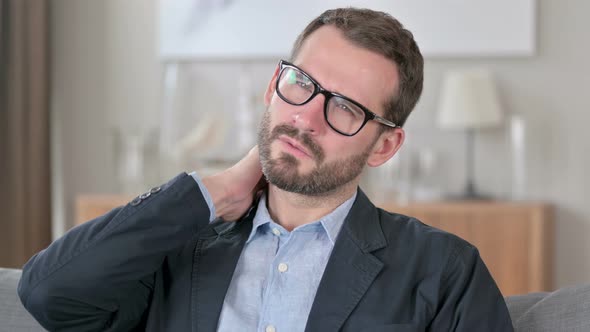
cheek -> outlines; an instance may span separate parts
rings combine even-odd
[[[269,113],[271,128],[279,124],[288,123],[291,121],[290,116],[291,113],[286,105],[281,105],[281,101],[274,99],[279,97],[274,97],[270,105],[267,110]]]
[[[275,127],[283,122],[277,115],[278,112],[274,111],[271,110],[269,114],[269,121],[271,132]]]
[[[325,150],[326,156],[328,160],[341,160],[351,156],[360,154],[366,152],[370,145],[373,141],[366,137],[355,137],[349,138],[343,136],[339,137],[332,137],[332,139],[327,139],[323,142],[319,142]]]
[[[338,160],[343,159],[348,156],[352,154],[357,148],[353,143],[348,140],[343,140],[339,137],[332,137],[324,139],[316,139],[317,142],[323,149],[327,160]]]
[[[258,130],[259,140],[264,138],[261,136],[266,136],[268,140],[277,126],[285,123],[284,119],[279,118],[280,112],[276,109],[274,105],[272,105],[266,109],[259,124],[259,132]]]

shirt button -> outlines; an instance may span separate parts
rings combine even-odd
[[[276,332],[276,328],[272,325],[268,325],[267,327],[266,325],[265,332]]]
[[[273,228],[272,231],[273,234],[277,236],[280,236],[281,234],[280,230],[276,228]]]
[[[288,269],[288,265],[284,263],[280,263],[278,266],[278,271],[281,272],[286,272]]]

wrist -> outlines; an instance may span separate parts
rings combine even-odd
[[[227,186],[223,182],[223,173],[219,173],[214,175],[202,178],[202,183],[207,189],[211,198],[215,211],[215,218],[222,217],[226,211],[228,205],[229,197],[230,196],[227,190]]]

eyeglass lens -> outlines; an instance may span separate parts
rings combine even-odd
[[[346,99],[333,95],[328,100],[325,111],[326,119],[331,127],[345,134],[352,134],[358,131],[364,122],[365,114],[363,110],[352,102]],[[314,95],[316,87],[313,81],[303,72],[292,67],[286,66],[281,72],[278,81],[278,94],[287,102],[296,105],[302,105],[310,101]]]
[[[365,119],[365,112],[359,107],[350,101],[337,96],[331,96],[326,105],[326,119],[333,128],[345,134],[352,134],[358,131]],[[302,105],[308,102],[314,94],[316,87],[313,81],[303,72],[292,67],[284,67],[279,78],[278,87],[279,95],[289,103],[296,105]]]

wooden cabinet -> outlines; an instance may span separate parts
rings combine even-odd
[[[382,206],[386,210],[412,216],[431,226],[453,233],[473,244],[478,248],[481,256],[504,296],[531,292],[553,290],[554,234],[553,213],[550,205],[537,203],[488,202],[441,202],[439,203],[415,203],[403,206],[389,205]]]
[[[76,212],[75,221],[75,225],[81,224],[84,222],[95,218],[106,213],[116,207],[125,205],[134,198],[133,196],[125,195],[81,195],[76,198],[75,206]]]
[[[385,204],[381,206],[386,210],[412,216],[431,226],[453,233],[475,245],[479,250],[482,258],[505,296],[540,291],[553,290],[554,230],[552,207],[546,204],[534,203],[491,202],[441,202],[439,203],[413,203],[406,205]],[[99,196],[88,195],[78,197],[76,204],[76,225],[107,212],[117,206],[125,204],[133,198],[129,196]]]

